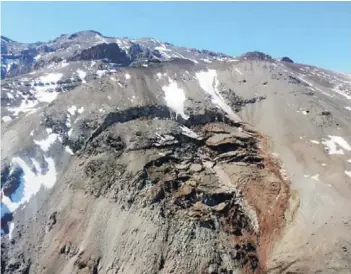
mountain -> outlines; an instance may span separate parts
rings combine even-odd
[[[351,74],[334,72],[310,65],[295,63],[290,57],[274,58],[262,52],[249,52],[237,57],[215,52],[180,47],[150,38],[135,39],[106,37],[96,31],[84,31],[69,35],[62,35],[53,41],[23,44],[1,36],[1,133],[1,273],[264,273],[348,273],[351,268],[351,80]]]

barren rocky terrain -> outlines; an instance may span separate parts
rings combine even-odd
[[[179,47],[150,38],[132,40],[108,37],[93,31],[83,31],[44,43],[26,44],[1,37],[1,273],[219,273],[351,273],[351,115],[351,75],[293,62],[291,58],[275,58],[260,52],[249,52],[238,57],[209,51]]]

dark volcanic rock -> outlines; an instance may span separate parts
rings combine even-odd
[[[107,59],[111,62],[118,63],[124,65],[128,65],[130,62],[130,60],[124,51],[121,49],[119,47],[116,43],[111,43],[109,44],[103,43],[85,50],[69,59],[70,61],[87,60],[92,60]]]
[[[273,58],[269,55],[266,54],[262,52],[256,51],[252,52],[248,52],[242,55],[241,57],[245,58],[249,60],[273,60]]]
[[[294,63],[294,61],[288,57],[282,57],[281,60],[283,62]]]

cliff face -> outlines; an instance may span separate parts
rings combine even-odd
[[[248,53],[237,59],[208,51],[189,50],[151,39],[131,40],[104,37],[97,32],[81,32],[70,36],[62,36],[50,42],[27,46],[35,62],[28,73],[7,74],[2,82],[2,172],[1,176],[2,198],[2,252],[1,263],[2,273],[307,273],[319,271],[323,273],[347,272],[350,267],[350,195],[351,123],[350,76],[282,60],[278,61],[260,52]],[[21,55],[23,45],[6,39],[6,54]],[[37,54],[43,47],[50,50]]]

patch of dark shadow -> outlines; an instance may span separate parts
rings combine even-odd
[[[224,144],[220,144],[215,146],[211,146],[211,149],[215,151],[220,154],[228,152],[233,151],[241,147],[236,143],[226,143]]]
[[[323,116],[331,116],[332,115],[330,111],[322,111],[321,114]]]
[[[194,204],[195,204],[198,199],[197,196],[196,190],[193,188],[189,186],[185,185],[183,185],[183,187],[179,189],[179,190],[175,195],[175,197],[174,204],[182,208],[183,209],[189,208]]]
[[[151,120],[155,118],[169,120],[170,116],[170,110],[167,106],[151,105],[146,106],[129,108],[125,110],[116,112],[112,112],[108,114],[105,118],[103,123],[99,126],[97,128],[85,142],[84,148],[86,148],[89,142],[90,142],[99,135],[107,128],[112,125],[116,123],[123,123],[134,120],[139,119],[146,119]],[[234,122],[226,117],[224,113],[221,113],[217,110],[207,110],[202,114],[190,114],[188,120],[183,119],[180,115],[177,117],[176,121],[185,126],[190,127],[197,125],[202,125],[207,123],[216,122],[220,122],[228,124],[228,125],[237,127],[240,126],[240,123]]]
[[[7,180],[10,174],[10,166],[8,165],[3,165],[1,171],[1,189]]]
[[[209,194],[204,194],[202,197],[202,198],[201,202],[206,205],[212,207],[217,205],[221,203],[232,199],[233,197],[233,193],[213,193]]]
[[[1,225],[2,233],[6,234],[5,235],[9,233],[9,226],[10,224],[13,220],[13,214],[11,212],[7,212],[5,211],[9,211],[8,210],[7,208],[3,208],[6,206],[2,204],[1,209],[3,215],[1,219]],[[4,213],[4,211],[6,212],[7,213]]]
[[[255,154],[249,155],[245,155],[241,154],[227,159],[226,161],[227,163],[236,162],[241,162],[253,164],[258,164],[263,162],[263,158]]]
[[[5,182],[1,181],[3,192],[3,194],[8,197],[14,202],[18,202],[15,196],[21,196],[20,194],[16,195],[14,195],[16,191],[21,191],[20,186],[23,179],[24,171],[23,173],[23,169],[17,166],[12,169],[7,177]]]
[[[200,227],[205,228],[212,230],[215,230],[216,228],[214,221],[215,220],[210,219],[206,219],[204,220],[199,220],[198,222]]]
[[[219,215],[219,219],[224,231],[228,233],[228,234],[232,234],[238,236],[242,236],[244,230],[251,233],[253,232],[248,216],[246,215],[240,205],[235,203],[234,199],[232,199],[227,207],[224,208],[218,215]]]

